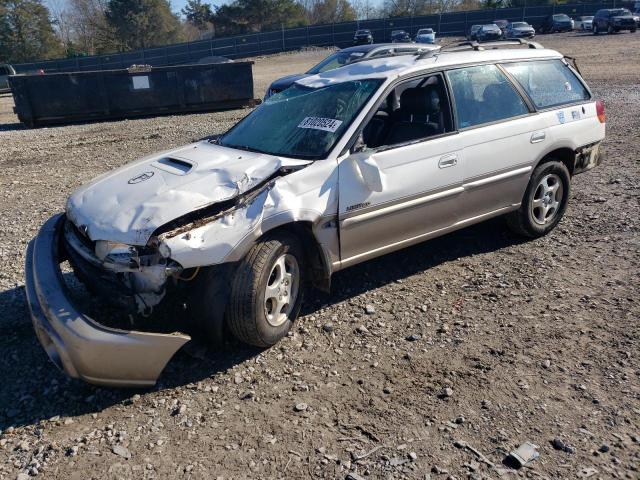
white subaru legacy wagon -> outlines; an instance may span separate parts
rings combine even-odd
[[[287,334],[298,314],[306,285],[329,289],[332,274],[341,269],[501,214],[518,234],[539,238],[555,228],[568,206],[572,177],[601,163],[600,144],[605,135],[605,109],[562,54],[525,41],[479,45],[471,42],[436,52],[368,60],[305,78],[265,101],[222,136],[155,154],[103,175],[71,194],[64,213],[51,217],[28,246],[25,284],[36,334],[52,360],[69,375],[100,385],[152,386],[173,354],[192,337],[182,332],[202,332],[215,342],[227,331],[245,343],[269,347]],[[176,331],[161,333],[151,327],[134,331],[105,326],[78,309],[66,284],[60,263],[67,261],[88,289],[108,302],[145,316],[179,302],[183,308]]]

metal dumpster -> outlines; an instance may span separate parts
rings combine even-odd
[[[253,62],[232,62],[226,63],[159,67],[133,66],[128,69],[31,75],[16,75],[9,78],[15,105],[14,110],[21,122],[30,127],[50,124],[109,119],[115,119],[186,112],[221,110],[255,105],[260,102],[254,98],[252,68]]]

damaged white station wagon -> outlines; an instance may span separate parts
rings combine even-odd
[[[29,246],[26,267],[26,289],[36,334],[52,360],[69,375],[102,385],[153,385],[171,356],[191,338],[187,335],[118,330],[100,324],[73,306],[59,265],[67,259],[79,279],[107,301],[147,315],[176,296],[214,341],[226,329],[243,342],[262,347],[271,346],[288,333],[299,311],[305,284],[328,290],[332,273],[357,263],[505,213],[509,224],[516,232],[532,237],[542,236],[557,226],[568,204],[571,177],[600,163],[599,146],[605,135],[604,108],[561,54],[532,43],[511,41],[479,45],[472,42],[419,55],[373,59],[305,78],[270,98],[223,135],[145,158],[102,176],[71,194],[65,212],[50,219]]]

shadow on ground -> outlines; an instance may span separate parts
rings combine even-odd
[[[108,389],[96,387],[68,378],[56,369],[38,343],[32,329],[22,287],[17,287],[0,293],[0,309],[3,313],[0,323],[0,377],[4,386],[0,391],[0,431],[12,426],[35,425],[41,420],[57,416],[68,417],[97,412],[117,403],[129,401],[136,391],[129,389]],[[495,219],[353,267],[334,275],[331,295],[314,291],[307,295],[303,315],[311,314],[324,306],[341,302],[369,291],[459,258],[469,257],[520,243],[521,239],[507,232],[501,219]],[[170,361],[154,390],[168,389],[199,381],[256,356],[261,351],[231,342],[221,350],[193,356],[182,350]],[[186,351],[198,351],[197,346]]]

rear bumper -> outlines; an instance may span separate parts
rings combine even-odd
[[[582,147],[576,150],[576,157],[573,175],[585,172],[599,165],[604,161],[605,155],[600,142],[598,142]]]
[[[55,365],[71,377],[81,379],[93,384],[106,386],[143,387],[153,386],[169,360],[191,338],[187,335],[154,333],[119,330],[103,326],[77,310],[68,297],[67,288],[60,269],[60,233],[65,217],[60,214],[52,217],[45,223],[35,238],[29,243],[25,268],[25,285],[28,303],[35,332],[40,342]]]

